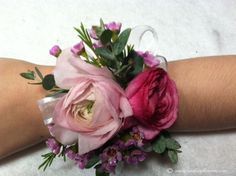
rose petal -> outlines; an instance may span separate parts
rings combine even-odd
[[[90,134],[88,135],[81,133],[80,132],[78,142],[79,154],[81,155],[98,148],[101,146],[111,138],[117,131],[120,127],[120,122],[118,121],[113,121],[113,122],[106,126],[106,128],[100,129],[93,134],[94,135]],[[104,135],[101,135],[102,134]]]
[[[74,86],[79,82],[78,78],[86,78],[86,76],[92,76],[90,75],[97,76],[102,76],[106,78],[112,78],[112,75],[110,71],[106,68],[99,68],[91,64],[86,63],[86,62],[79,57],[75,57],[71,51],[69,50],[71,49],[65,49],[67,50],[63,50],[59,57],[58,57],[56,66],[53,72],[54,72],[55,82],[56,80],[56,85],[60,87],[65,89],[69,89],[73,86]]]
[[[52,125],[54,126],[50,127],[50,131],[51,135],[55,137],[59,142],[65,145],[69,145],[73,144],[77,141],[78,137],[78,134],[77,133],[62,127],[57,125]]]

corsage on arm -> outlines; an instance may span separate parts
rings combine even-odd
[[[29,84],[38,84],[48,91],[48,96],[38,101],[39,108],[42,112],[44,122],[47,126],[50,132],[51,136],[46,142],[50,152],[46,154],[42,155],[44,161],[39,167],[45,169],[52,164],[53,161],[57,156],[65,159],[73,160],[80,169],[96,168],[96,175],[108,175],[115,172],[117,166],[122,162],[131,165],[135,165],[141,162],[144,162],[150,153],[155,153],[169,157],[170,161],[174,163],[178,162],[178,156],[180,145],[176,140],[172,139],[166,130],[176,121],[178,109],[178,96],[176,86],[173,80],[171,80],[167,72],[166,63],[165,59],[148,51],[137,50],[135,45],[129,44],[128,40],[133,30],[129,28],[121,31],[121,23],[112,22],[105,25],[101,19],[100,25],[86,30],[82,23],[80,28],[75,28],[81,41],[70,48],[62,50],[56,45],[50,50],[50,54],[57,58],[57,62],[53,73],[48,75],[43,75],[38,68],[21,74],[25,79],[35,80]]]

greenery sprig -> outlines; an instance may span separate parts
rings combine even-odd
[[[81,22],[80,28],[74,28],[79,33],[78,35],[83,42],[93,51],[97,58],[90,58],[93,64],[97,66],[97,65],[102,66],[100,65],[107,67],[112,73],[115,79],[119,82],[122,87],[126,87],[128,82],[132,79],[139,73],[143,70],[144,66],[143,58],[140,57],[134,50],[133,46],[127,44],[131,32],[131,28],[126,29],[120,33],[119,32],[115,32],[105,28],[104,22],[100,19],[100,26],[93,26],[99,41],[101,42],[103,46],[95,49],[91,38],[87,30]]]
[[[35,81],[37,82],[28,82],[28,84],[36,85],[40,85],[46,90],[50,92],[47,96],[53,96],[61,93],[65,93],[69,91],[68,90],[62,89],[56,86],[55,79],[53,74],[48,74],[44,76],[43,75],[37,67],[35,67],[34,70],[29,70],[26,72],[20,73],[21,76],[26,79]]]
[[[183,152],[180,150],[181,146],[176,140],[171,138],[169,133],[167,131],[163,131],[157,138],[157,139],[152,142],[152,147],[153,151],[159,154],[167,154],[168,157],[172,163],[176,164],[178,161],[178,153],[179,153]]]
[[[63,157],[64,162],[66,161],[66,157],[65,152],[66,146],[63,146],[62,144],[62,149],[60,153],[58,154],[56,154],[52,152],[46,153],[48,154],[40,155],[42,156],[44,161],[43,162],[38,168],[40,170],[42,167],[43,169],[44,172],[47,168],[48,167],[50,167],[53,161],[56,157],[56,156],[61,157]]]

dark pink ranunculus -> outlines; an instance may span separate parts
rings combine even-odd
[[[126,94],[133,110],[134,117],[139,123],[138,127],[141,132],[143,132],[146,139],[151,139],[155,137],[161,130],[169,128],[175,121],[177,117],[178,107],[178,96],[176,86],[174,81],[170,79],[170,78],[165,70],[161,68],[151,68],[146,70],[138,75],[131,81],[126,89]]]

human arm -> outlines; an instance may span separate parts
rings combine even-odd
[[[176,83],[179,94],[179,103],[180,101],[178,118],[174,125],[168,130],[172,131],[183,132],[204,131],[223,130],[236,128],[236,54],[231,56],[219,56],[205,57],[175,61],[168,64],[168,72],[170,76]]]
[[[208,57],[174,61],[168,63],[168,72],[170,76],[176,83],[180,99],[178,119],[170,130],[173,131],[198,131],[221,130],[225,129],[236,128],[236,68],[236,56],[219,56],[217,57]],[[44,125],[36,101],[47,94],[40,86],[27,84],[28,81],[19,76],[19,73],[23,72],[29,69],[33,70],[36,65],[30,63],[14,60],[2,59],[0,62],[0,111],[0,157],[13,152],[30,145],[40,142],[49,136],[48,130]],[[50,73],[54,67],[42,66],[36,66],[45,74]]]

